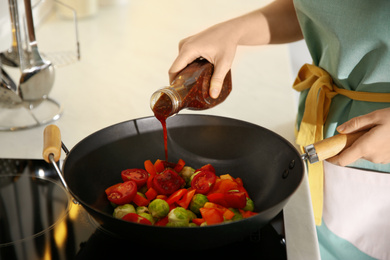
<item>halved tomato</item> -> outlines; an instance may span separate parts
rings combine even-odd
[[[181,188],[185,183],[184,179],[179,176],[174,170],[170,168],[166,168],[162,173],[158,174],[153,178],[152,183],[152,187],[156,190],[158,194],[169,195]]]
[[[149,175],[147,171],[143,169],[139,169],[136,168],[132,169],[127,169],[122,171],[121,174],[122,180],[125,182],[130,180],[134,181],[137,185],[139,187],[141,187],[146,184],[146,183],[148,179]]]
[[[137,184],[133,181],[127,181],[118,185],[118,184],[113,185],[112,188],[108,188],[106,191],[108,199],[115,204],[120,205],[126,204],[132,202],[137,192]]]
[[[216,180],[216,176],[215,173],[209,170],[201,170],[200,172],[196,173],[191,182],[191,187],[196,190],[196,194],[197,193],[205,194],[208,193],[211,188],[214,184]]]

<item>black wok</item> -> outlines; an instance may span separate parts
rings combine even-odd
[[[303,180],[304,166],[300,154],[288,141],[271,131],[257,125],[238,120],[222,117],[203,115],[177,115],[167,120],[169,161],[174,162],[181,158],[189,165],[195,168],[211,163],[219,174],[229,173],[234,177],[241,177],[254,203],[257,215],[243,220],[224,224],[201,227],[181,228],[157,227],[126,222],[112,217],[113,209],[106,197],[104,190],[108,187],[121,181],[120,171],[127,168],[142,168],[145,160],[165,159],[162,127],[159,121],[153,117],[149,117],[128,121],[111,126],[94,133],[78,143],[67,155],[62,168],[65,181],[71,194],[105,229],[118,236],[128,239],[135,238],[139,241],[145,241],[149,244],[173,246],[184,248],[204,248],[222,245],[243,239],[269,222],[280,212]]]

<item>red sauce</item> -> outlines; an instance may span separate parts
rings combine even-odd
[[[168,161],[167,134],[166,119],[170,116],[185,108],[193,110],[202,110],[214,107],[216,105],[224,101],[230,93],[232,88],[231,71],[229,71],[225,78],[221,92],[218,98],[214,99],[209,96],[209,90],[211,77],[214,69],[213,65],[205,59],[198,59],[190,64],[177,75],[170,88],[174,89],[177,92],[180,99],[179,105],[176,109],[168,95],[164,93],[161,95],[154,105],[152,109],[156,118],[161,122],[163,129],[165,153],[166,161]]]

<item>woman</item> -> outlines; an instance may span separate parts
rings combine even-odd
[[[301,92],[300,102],[297,120],[297,143],[303,146],[339,133],[351,133],[363,130],[367,131],[349,148],[327,162],[308,165],[309,181],[321,255],[323,259],[390,259],[390,178],[390,134],[390,0],[380,0],[374,2],[361,0],[334,1],[278,0],[265,7],[247,14],[213,26],[197,34],[182,40],[179,45],[179,54],[173,63],[169,71],[170,80],[189,63],[199,57],[203,57],[213,63],[215,68],[210,87],[210,95],[215,98],[219,95],[224,77],[232,64],[237,46],[287,43],[304,38],[313,60],[313,65],[306,64],[302,67],[294,84],[294,88]]]

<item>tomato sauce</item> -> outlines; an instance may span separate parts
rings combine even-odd
[[[222,89],[220,95],[215,99],[209,96],[209,90],[211,77],[214,69],[214,66],[205,59],[197,59],[181,71],[177,76],[170,87],[162,89],[154,93],[152,97],[152,109],[156,118],[161,122],[163,129],[165,153],[166,161],[168,161],[167,134],[166,119],[170,116],[177,113],[181,110],[185,108],[192,110],[202,110],[211,108],[225,100],[232,90],[231,71],[228,72],[224,80]]]

